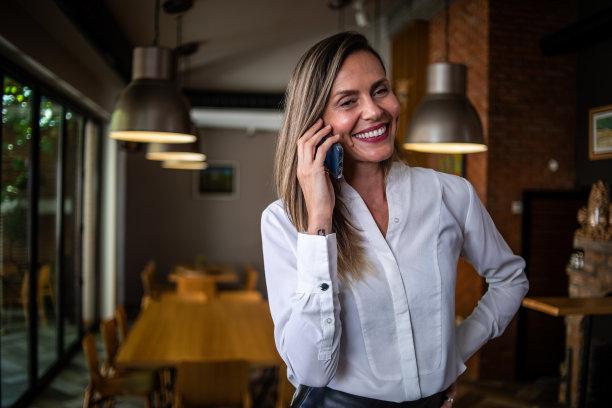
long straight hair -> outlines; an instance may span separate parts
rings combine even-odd
[[[371,46],[363,35],[353,32],[343,32],[325,39],[316,44],[303,55],[294,69],[287,88],[284,101],[284,116],[276,146],[274,170],[277,192],[287,214],[297,231],[302,232],[307,230],[308,217],[304,198],[297,176],[297,141],[324,113],[334,82],[343,63],[348,56],[359,51],[366,51],[377,57],[384,69],[384,64],[380,56]],[[359,280],[370,267],[357,228],[350,223],[347,216],[348,211],[339,194],[340,183],[332,179],[336,198],[336,202],[332,218],[332,229],[336,234],[338,249],[338,273],[340,281],[348,286],[352,280]],[[396,147],[394,155],[382,163],[386,176],[393,161],[399,158]]]

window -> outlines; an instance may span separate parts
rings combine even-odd
[[[2,130],[0,230],[1,285],[0,289],[2,326],[0,371],[2,408],[23,406],[50,379],[49,374],[66,356],[71,349],[80,347],[80,333],[98,319],[95,288],[98,270],[97,247],[99,240],[97,184],[100,172],[100,125],[95,118],[29,78],[0,59],[2,70]]]

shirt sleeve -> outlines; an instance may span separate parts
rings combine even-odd
[[[340,309],[338,297],[336,234],[321,236],[298,233],[287,217],[279,202],[270,205],[263,213],[261,227],[265,274],[270,308],[275,327],[275,339],[277,348],[288,368],[288,378],[295,385],[300,384],[317,387],[326,386],[334,376],[338,360],[341,326],[339,315]]]
[[[469,192],[469,204],[465,223],[462,255],[477,271],[485,280],[488,285],[488,289],[472,313],[457,328],[457,339],[460,352],[464,362],[490,339],[500,336],[513,318],[528,290],[529,285],[524,271],[525,263],[523,259],[513,253],[504,240],[470,184],[465,179]]]

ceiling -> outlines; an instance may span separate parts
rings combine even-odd
[[[169,14],[163,8],[167,0],[160,0],[158,45],[174,48],[179,44],[197,44],[197,51],[179,59],[179,80],[183,88],[199,90],[229,92],[282,93],[286,86],[290,73],[301,54],[318,40],[344,29],[357,30],[367,35],[384,56],[387,52],[389,27],[394,17],[403,14],[414,14],[414,10],[435,6],[439,11],[442,0],[350,0],[342,10],[334,10],[329,4],[340,0],[195,0],[192,7],[183,13]],[[129,80],[132,48],[136,46],[153,45],[155,36],[155,18],[156,0],[99,0],[95,10],[90,2],[54,0],[125,79]],[[365,27],[358,27],[355,17],[356,7],[360,2],[369,24]],[[183,14],[179,41],[178,19]]]

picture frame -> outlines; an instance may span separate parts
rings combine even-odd
[[[194,172],[193,183],[193,190],[194,198],[199,199],[223,199],[228,200],[237,199],[239,195],[239,166],[237,161],[211,161],[205,169]]]
[[[589,159],[592,160],[608,159],[612,158],[612,105],[609,105],[600,107],[589,109]]]

